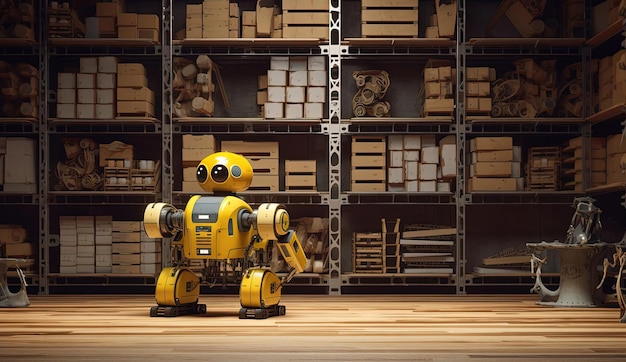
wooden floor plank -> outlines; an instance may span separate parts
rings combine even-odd
[[[535,305],[536,296],[430,296],[398,295],[285,295],[282,300],[287,309],[287,315],[263,320],[238,319],[239,302],[237,295],[202,295],[200,302],[207,304],[207,314],[172,318],[149,318],[149,309],[154,303],[154,297],[143,295],[56,295],[52,296],[30,296],[32,304],[29,308],[0,308],[0,360],[40,361],[45,360],[63,361],[160,360],[263,361],[303,360],[318,361],[521,361],[525,360],[548,361],[611,361],[626,360],[626,325],[619,323],[619,309],[615,306],[592,308],[553,308]]]

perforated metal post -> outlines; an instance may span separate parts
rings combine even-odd
[[[465,182],[465,152],[467,125],[465,121],[465,71],[467,50],[465,44],[465,0],[458,0],[457,4],[458,8],[457,18],[456,63],[457,84],[456,105],[456,133],[457,155],[457,182],[455,194],[456,202],[456,211],[457,223],[455,270],[456,276],[456,294],[465,294],[466,261],[465,248],[465,225],[466,221],[465,214],[466,205]]]
[[[329,82],[328,93],[328,103],[329,113],[328,118],[323,126],[323,130],[329,139],[329,192],[324,201],[329,207],[329,277],[328,282],[330,295],[336,295],[341,294],[341,193],[341,91],[340,87],[341,71],[341,18],[340,14],[341,2],[337,0],[329,0],[329,44],[321,47],[322,53],[328,56],[329,61],[328,78]]]
[[[161,131],[162,132],[161,181],[161,199],[167,203],[171,203],[173,197],[172,186],[173,182],[172,151],[172,105],[173,101],[172,94],[172,71],[173,67],[172,60],[172,32],[171,28],[172,24],[172,0],[163,0],[162,7],[162,85],[163,89]],[[171,258],[170,254],[171,240],[164,237],[162,245],[162,266],[166,267],[171,265]]]
[[[49,76],[48,60],[47,37],[47,1],[39,0],[39,9],[38,53],[39,97],[38,121],[39,149],[39,167],[38,194],[39,238],[38,243],[39,249],[38,294],[48,294],[49,227],[48,184],[48,155],[49,151],[48,142],[48,129],[47,125],[48,113],[47,100],[49,96],[48,76]]]

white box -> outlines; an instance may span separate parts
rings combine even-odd
[[[95,244],[98,245],[111,245],[112,243],[112,235],[100,235],[96,234],[95,237]]]
[[[95,265],[91,264],[85,265],[87,264],[77,264],[76,267],[76,273],[80,274],[83,273],[87,274],[94,273],[95,271]]]
[[[307,57],[291,57],[289,60],[289,71],[306,71],[307,69],[308,64]]]
[[[78,263],[78,258],[81,257],[87,257],[94,258],[95,254],[95,247],[92,245],[78,245],[77,248],[77,265]]]
[[[268,70],[267,78],[268,82],[268,87],[271,86],[286,86],[287,84],[287,71],[283,70]]]
[[[141,272],[141,274],[157,274],[161,269],[161,265],[160,263],[150,264],[146,264],[142,263],[140,266]]]
[[[109,261],[112,251],[112,245],[100,245],[96,244],[95,247],[95,252],[96,258],[100,257],[100,259],[104,259],[101,257],[108,257]]]
[[[269,119],[284,118],[284,103],[271,103],[269,102],[264,104],[264,115],[266,119]]]
[[[285,87],[268,86],[267,91],[267,98],[268,102],[275,103],[284,103],[286,99],[286,91]]]
[[[389,167],[388,170],[388,183],[390,184],[394,184],[403,183],[404,181],[404,168],[400,167]]]
[[[326,86],[327,82],[327,74],[325,70],[316,70],[314,71],[309,71],[308,74],[308,85],[311,86]]]
[[[89,89],[91,88],[95,88],[96,85],[95,80],[95,74],[91,73],[78,73],[76,76],[77,88],[85,88]]]
[[[404,184],[405,184],[405,191],[412,192],[418,192],[419,190],[419,181],[417,180],[406,180]]]
[[[9,184],[33,184],[37,182],[36,171],[36,165],[39,165],[35,158],[39,155],[36,152],[35,140],[21,137],[8,137],[6,140],[6,148],[4,170],[4,176],[5,188]]]
[[[144,253],[160,253],[161,251],[161,241],[160,239],[156,241],[149,241],[141,242],[140,247],[141,252]]]
[[[116,78],[117,74],[115,73],[98,73],[97,76],[97,88],[104,89],[112,89],[116,88]]]
[[[436,191],[439,192],[451,192],[450,183],[448,182],[437,182],[437,186]]]
[[[76,274],[77,272],[76,264],[71,266],[60,266],[60,270],[59,270],[61,274]]]
[[[406,150],[420,150],[421,148],[421,135],[404,135],[403,142],[403,148]]]
[[[311,103],[324,103],[326,100],[326,96],[327,92],[325,87],[307,87],[306,90],[306,102]]]
[[[76,89],[74,88],[59,88],[57,91],[57,103],[60,104],[75,104],[76,102]]]
[[[80,60],[80,73],[94,73],[94,74],[98,72],[98,59],[93,57],[81,57]]]
[[[389,135],[387,138],[387,146],[388,150],[402,150],[403,140],[403,136],[401,135]]]
[[[103,56],[98,58],[98,72],[101,73],[117,73],[117,65],[118,61],[117,57],[111,56]]]
[[[308,84],[307,76],[309,72],[308,73],[305,69],[304,71],[290,71],[289,74],[289,80],[288,84],[291,86],[307,86]],[[323,85],[327,84],[324,81]]]
[[[84,89],[79,89],[77,92],[77,99],[79,104],[95,104],[96,102],[96,93],[95,89],[91,88],[87,89],[86,88]],[[81,118],[80,114],[78,117]]]
[[[326,68],[326,57],[322,56],[309,56],[308,59],[308,63],[307,70],[311,71],[314,70],[325,70]]]
[[[420,180],[419,183],[419,192],[436,192],[437,190],[437,182],[435,181],[426,181]]]
[[[115,101],[115,90],[113,89],[97,89],[96,92],[96,103],[101,104],[113,104]]]
[[[58,73],[57,78],[57,88],[76,88],[76,73]]]
[[[76,106],[75,104],[71,104],[67,103],[69,104],[57,104],[57,118],[64,119],[72,119],[76,118]]]
[[[419,178],[419,162],[415,161],[404,162],[405,172],[405,176],[406,180],[418,180]]]
[[[423,163],[438,164],[439,162],[439,147],[437,146],[429,146],[427,147],[423,147],[421,150],[421,162]]]
[[[76,118],[81,119],[95,119],[95,104],[77,104],[76,107]]]
[[[303,104],[294,103],[292,104],[285,104],[285,118],[292,119],[298,119],[303,118]]]
[[[435,180],[437,179],[437,164],[432,164],[420,163],[419,166],[419,179],[424,181]],[[422,190],[420,187],[420,191]]]
[[[456,177],[457,167],[456,148],[456,144],[444,144],[439,146],[440,152],[440,161],[442,178],[451,178]]]
[[[323,118],[323,103],[305,103],[304,106],[304,118],[311,119],[319,119]]]
[[[95,109],[95,118],[98,119],[111,119],[115,118],[115,105],[113,104],[96,104]]]
[[[286,102],[289,103],[304,103],[305,101],[305,87],[301,87],[290,86],[286,87]]]
[[[280,70],[285,71],[289,70],[289,57],[285,56],[272,56],[270,59],[270,70]]]
[[[405,161],[419,161],[420,159],[420,150],[403,150],[404,154],[403,156]]]
[[[91,246],[95,245],[95,235],[93,234],[88,234],[80,233],[78,234],[77,235],[77,245],[82,246],[87,245],[91,245]]]
[[[402,167],[403,165],[403,151],[391,150],[389,154],[389,167]]]

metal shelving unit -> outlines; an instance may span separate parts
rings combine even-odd
[[[124,276],[100,276],[92,280],[50,273],[51,208],[84,207],[99,205],[132,205],[137,208],[156,200],[184,206],[191,194],[174,190],[177,144],[182,134],[213,134],[218,136],[255,138],[299,136],[313,138],[327,146],[328,163],[322,166],[328,174],[327,188],[313,192],[245,192],[240,194],[250,203],[277,202],[296,207],[312,207],[327,213],[329,219],[328,274],[298,274],[292,283],[297,286],[318,286],[332,295],[385,288],[419,293],[434,288],[443,293],[466,294],[468,287],[505,287],[527,284],[527,275],[473,275],[467,268],[472,239],[468,232],[468,215],[484,207],[568,206],[581,193],[566,191],[544,192],[466,192],[466,144],[472,137],[504,134],[523,139],[547,135],[564,139],[577,136],[591,137],[596,127],[624,127],[624,104],[592,115],[587,108],[584,117],[522,119],[469,116],[466,111],[466,68],[475,63],[497,61],[501,63],[523,57],[574,59],[588,63],[593,49],[612,39],[623,30],[623,24],[613,24],[604,32],[587,40],[577,39],[470,38],[467,31],[472,9],[468,0],[457,0],[456,39],[385,39],[356,38],[343,29],[342,10],[350,1],[329,1],[329,40],[309,39],[194,39],[174,40],[174,14],[185,2],[176,4],[173,0],[161,0],[161,41],[97,39],[48,39],[47,26],[39,26],[39,42],[26,42],[15,39],[8,40],[0,49],[1,55],[30,57],[39,64],[41,98],[37,120],[0,120],[0,134],[26,134],[38,138],[40,175],[47,175],[53,167],[49,155],[51,140],[65,136],[123,134],[130,137],[140,136],[153,137],[160,142],[161,172],[161,189],[156,192],[73,192],[51,191],[49,177],[40,177],[37,195],[17,195],[0,193],[0,201],[6,204],[36,209],[40,258],[38,288],[40,294],[50,293],[49,287],[96,284],[120,285],[124,283],[146,285],[155,281],[147,277],[117,281]],[[285,120],[275,121],[252,117],[180,118],[174,117],[172,88],[174,57],[195,57],[201,54],[240,65],[249,62],[263,65],[272,56],[325,56],[328,64],[327,113],[321,120]],[[346,267],[348,239],[342,233],[349,225],[350,213],[361,208],[396,207],[429,207],[451,211],[456,230],[454,273],[444,275],[374,274],[370,275],[354,273]],[[54,101],[56,96],[51,86],[51,59],[115,54],[123,59],[148,59],[161,69],[160,82],[162,98],[155,118],[137,120],[73,121],[56,119],[50,116],[46,100]],[[408,134],[453,135],[457,145],[457,177],[452,192],[421,193],[399,192],[355,192],[344,190],[341,185],[350,176],[346,172],[346,140],[355,135],[403,135]],[[423,65],[430,59],[448,59],[456,68],[456,106],[453,115],[432,119],[414,115],[384,118],[352,118],[346,106],[349,96],[346,72],[362,64]],[[162,253],[163,266],[168,266],[170,240],[164,239]],[[40,0],[38,14],[41,19],[47,19],[47,1]],[[607,191],[621,193],[625,190],[617,187]],[[602,188],[591,192],[608,192]],[[590,89],[588,81],[583,88]]]

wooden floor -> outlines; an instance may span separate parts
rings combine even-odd
[[[303,361],[456,361],[461,360],[484,361],[626,361],[626,324],[619,323],[619,309],[615,307],[577,309],[536,306],[536,295],[508,296],[461,296],[353,295],[349,296],[303,295],[285,295],[282,300],[287,310],[287,315],[263,320],[238,320],[239,301],[236,295],[203,295],[200,302],[207,304],[208,314],[168,318],[149,318],[149,309],[153,304],[153,297],[148,295],[37,296],[30,296],[32,304],[27,308],[0,308],[0,361]]]

